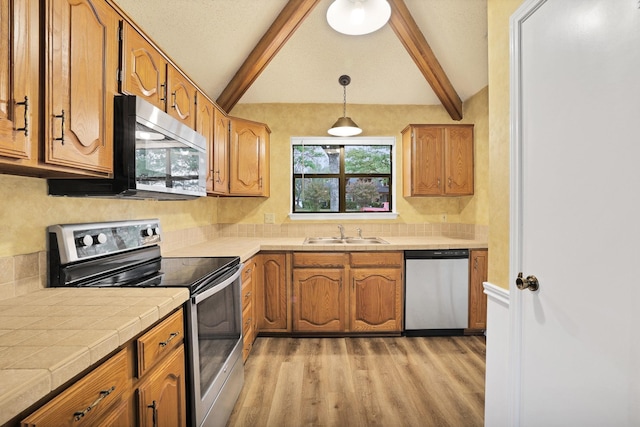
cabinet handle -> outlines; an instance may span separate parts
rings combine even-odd
[[[151,405],[147,405],[147,409],[148,408],[152,409],[152,425],[155,427],[157,426],[157,402],[154,400]]]
[[[245,295],[245,299],[246,299],[250,298],[251,294],[251,291],[250,291]]]
[[[441,181],[439,177],[437,181],[438,188],[442,187],[441,186]]]
[[[220,174],[220,170],[218,170],[214,172],[216,173],[214,174],[217,174],[217,178],[216,181],[217,183],[221,183]]]
[[[474,269],[477,270],[478,268],[478,259],[476,256],[474,259]]]
[[[66,111],[62,110],[60,115],[54,115],[54,118],[58,118],[61,119],[61,136],[57,138],[54,138],[54,141],[61,141],[61,144],[64,145],[65,127],[65,112]]]
[[[263,179],[261,176],[259,179],[259,188],[262,188],[263,185],[262,184]]]
[[[166,100],[166,84],[164,83],[163,82],[160,86],[162,92],[160,100],[161,101],[165,102]]]
[[[115,386],[112,386],[110,389],[101,391],[99,396],[92,404],[82,411],[78,411],[74,413],[74,420],[79,421],[89,412],[94,408],[105,398],[115,390]]]
[[[451,188],[452,184],[452,178],[450,177],[448,177],[448,187]]]
[[[172,103],[171,108],[176,109],[176,92],[172,92]]]
[[[24,127],[14,129],[17,131],[23,131],[25,136],[28,136],[28,113],[29,107],[28,98],[26,95],[23,102],[16,102],[16,105],[23,106],[24,106]]]
[[[170,341],[179,335],[179,332],[172,332],[167,340],[163,341],[158,344],[162,347],[166,347]]]

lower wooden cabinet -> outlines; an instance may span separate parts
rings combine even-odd
[[[470,286],[469,293],[469,326],[470,332],[478,331],[482,331],[486,329],[487,310],[487,297],[484,293],[483,282],[487,281],[488,257],[488,250],[484,249],[474,249],[470,251],[470,264],[469,268],[470,276],[469,282]]]
[[[150,372],[138,386],[137,390],[138,400],[138,425],[152,427],[181,427],[186,426],[186,406],[185,363],[184,346],[180,345],[165,358],[155,369]]]
[[[253,302],[255,295],[255,278],[257,274],[257,269],[256,256],[245,262],[241,273],[242,283],[242,302],[243,344],[243,361],[246,361],[251,350],[256,336],[257,328],[257,322],[255,312],[255,303]]]
[[[183,313],[181,309],[167,317],[137,338],[124,345],[122,349],[24,419],[20,425],[27,427],[70,426],[142,426],[167,427],[186,426],[186,390]]]
[[[403,252],[355,252],[351,253],[303,252],[293,254],[293,332],[402,332],[403,265]]]
[[[259,256],[255,301],[256,305],[257,327],[260,332],[291,332],[291,324],[289,312],[290,308],[290,261],[291,253],[264,253]]]

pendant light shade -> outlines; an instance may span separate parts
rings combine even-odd
[[[346,116],[346,87],[350,82],[350,77],[347,75],[341,75],[338,82],[343,86],[343,116],[338,119],[328,131],[329,135],[346,137],[353,136],[360,134],[363,131],[358,126],[351,118]]]
[[[386,0],[334,0],[327,10],[327,20],[330,26],[335,30],[341,33],[349,35],[361,35],[370,33],[376,31],[386,24],[389,19],[391,14],[391,10],[390,6]]]

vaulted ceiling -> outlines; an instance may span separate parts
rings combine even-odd
[[[347,102],[357,104],[442,104],[454,120],[462,115],[461,103],[487,85],[487,29],[486,0],[388,0],[393,10],[389,23],[376,32],[361,36],[348,36],[336,32],[326,23],[326,11],[333,0],[114,0],[202,89],[224,109],[228,111],[237,103],[342,103],[342,89],[337,78],[344,73],[350,75],[352,80],[347,89]]]

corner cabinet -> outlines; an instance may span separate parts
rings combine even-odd
[[[428,125],[424,124],[412,125],[406,127],[402,132],[403,170],[403,193],[404,197],[419,196],[455,196],[472,195],[474,191],[474,142],[473,125]]]
[[[470,285],[469,294],[469,329],[473,331],[484,331],[486,328],[487,314],[487,297],[484,291],[483,283],[487,281],[488,257],[488,250],[484,249],[474,249],[470,251],[469,281]]]
[[[229,190],[230,195],[247,196],[269,196],[269,140],[270,130],[266,125],[252,121],[231,117],[231,126],[230,151],[229,155],[230,163],[229,171],[230,173]]]
[[[120,16],[104,0],[50,0],[45,2],[45,64],[44,111],[45,161],[49,164],[69,167],[95,174],[108,175],[113,172],[113,99],[117,89],[118,51],[117,35]]]
[[[255,313],[255,303],[253,302],[255,297],[255,278],[257,275],[257,267],[256,256],[245,262],[241,273],[242,283],[242,321],[243,325],[242,329],[243,333],[243,360],[245,363],[252,349],[256,335],[257,327],[257,321]]]

